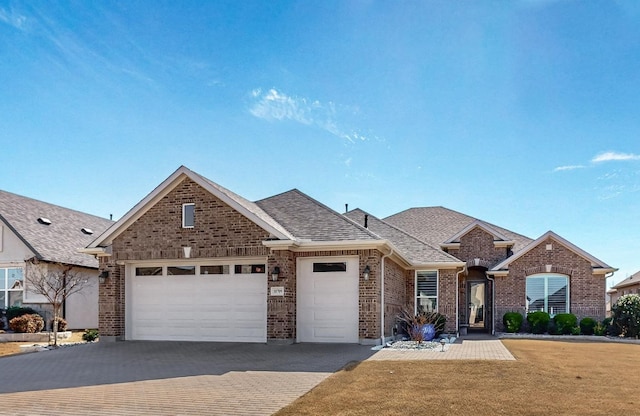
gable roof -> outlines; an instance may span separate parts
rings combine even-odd
[[[491,270],[496,271],[507,270],[509,265],[516,260],[524,255],[528,252],[536,247],[549,238],[554,240],[590,262],[593,269],[594,273],[603,274],[616,271],[618,269],[613,268],[562,237],[551,231],[548,231],[540,237],[515,254],[493,267]]]
[[[11,193],[4,191],[0,191],[0,219],[33,253],[36,258],[43,261],[56,262],[93,268],[98,268],[98,262],[93,256],[81,253],[78,250],[86,246],[98,235],[106,230],[114,222],[107,219],[70,209]],[[82,231],[83,227],[87,232],[94,232],[89,234]]]
[[[451,243],[459,243],[461,238],[473,229],[477,227],[483,230],[494,237],[494,241],[510,241],[504,235],[499,232],[486,222],[479,220],[475,220],[468,225],[453,236],[447,240],[443,242],[444,244]]]
[[[640,271],[632,275],[619,282],[619,283],[611,287],[611,290],[618,289],[619,289],[630,286],[640,284]]]
[[[392,245],[401,251],[404,256],[415,267],[449,263],[453,265],[465,265],[461,261],[436,247],[422,241],[360,209],[355,209],[343,214],[355,222],[364,221],[365,214],[368,216],[367,225],[369,230],[391,242]]]
[[[386,222],[433,246],[438,246],[449,241],[474,223],[481,223],[485,227],[489,227],[493,232],[514,243],[512,251],[517,252],[529,244],[532,239],[509,230],[447,208],[439,207],[421,207],[411,208],[383,219]]]
[[[254,203],[194,172],[182,165],[172,174],[107,230],[87,246],[89,250],[93,248],[103,247],[110,244],[118,236],[186,178],[190,179],[256,224],[279,239],[293,239],[292,235]]]
[[[337,212],[296,189],[288,191],[256,202],[256,204],[266,212],[276,221],[284,227],[299,241],[370,241],[381,240],[380,237],[363,227],[353,222]]]

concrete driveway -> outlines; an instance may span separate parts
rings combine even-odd
[[[182,342],[130,342],[100,343],[61,348],[57,350],[0,358],[0,415],[78,415],[82,414],[111,415],[270,415],[313,388],[331,374],[353,361],[362,361],[374,354],[370,347],[358,345],[306,344],[281,345]]]

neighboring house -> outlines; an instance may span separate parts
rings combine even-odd
[[[611,287],[611,288],[607,293],[610,297],[610,305],[614,305],[619,298],[624,295],[629,294],[640,294],[640,271],[623,280],[617,284]]]
[[[414,208],[381,220],[357,208],[342,215],[295,189],[253,203],[182,166],[83,251],[96,255],[108,277],[100,287],[100,331],[102,340],[174,340],[380,343],[396,334],[398,313],[406,304],[418,310],[441,312],[447,318],[446,331],[454,332],[462,328],[487,332],[502,331],[502,314],[508,311],[546,310],[554,314],[563,312],[603,319],[605,311],[604,297],[606,278],[616,270],[551,231],[534,240],[446,208]]]
[[[86,274],[88,282],[81,292],[69,296],[63,307],[63,316],[67,321],[70,329],[96,328],[98,324],[98,286],[98,261],[92,256],[77,251],[86,246],[98,235],[108,228],[113,222],[102,218],[36,200],[0,190],[0,309],[22,305],[43,311],[48,319],[52,318],[51,308],[44,296],[31,292],[26,278],[29,267],[34,267],[30,260],[37,260],[40,267],[49,267],[74,266],[72,270],[76,273]]]

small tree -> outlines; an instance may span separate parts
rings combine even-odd
[[[612,311],[613,323],[619,333],[625,337],[632,337],[637,338],[640,334],[640,295],[636,294],[628,294],[620,297],[612,307]]]
[[[81,291],[88,283],[87,277],[75,269],[70,265],[59,263],[41,263],[37,259],[33,258],[28,261],[25,279],[29,291],[43,296],[53,308],[53,345],[57,347],[57,342],[58,324],[61,318],[60,313],[63,302],[70,296]]]

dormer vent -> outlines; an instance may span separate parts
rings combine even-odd
[[[51,220],[47,218],[44,217],[40,217],[36,220],[41,224],[45,225],[49,225],[51,224]]]
[[[92,230],[88,228],[82,228],[81,231],[85,234],[89,235],[93,234],[93,230]]]

